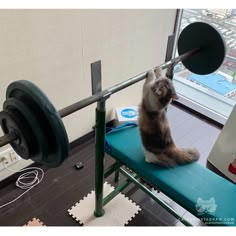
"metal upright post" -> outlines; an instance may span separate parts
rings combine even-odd
[[[104,173],[104,156],[105,150],[104,152],[105,138],[105,116],[106,112],[105,105],[105,98],[103,98],[97,102],[96,114],[95,135],[95,191],[95,209],[94,214],[96,217],[100,217],[104,215],[103,202],[103,195]],[[101,61],[97,61],[91,64],[91,75],[92,93],[93,95],[98,93],[101,92],[102,88],[101,75]]]
[[[95,138],[95,143],[96,141],[95,147],[96,151],[95,156],[95,209],[94,214],[96,217],[100,217],[104,215],[105,212],[103,208],[103,193],[104,173],[104,158],[105,150],[104,152],[105,140],[105,117],[106,113],[105,104],[105,99],[104,101],[99,101],[97,104],[96,113],[96,117]]]
[[[183,11],[182,9],[177,9],[175,24],[173,34],[168,37],[168,40],[166,53],[165,62],[169,61],[170,60],[176,56],[174,55],[176,51],[178,38],[180,27]],[[174,75],[173,72],[174,66],[178,63],[174,63],[168,67],[166,72],[166,76],[172,80]]]
[[[167,48],[166,53],[165,62],[166,62],[172,59],[173,55],[174,45],[175,39],[175,35],[173,34],[174,35],[170,35],[168,38]],[[172,80],[173,78],[173,71],[174,67],[176,64],[174,63],[168,67],[166,72],[166,76]]]

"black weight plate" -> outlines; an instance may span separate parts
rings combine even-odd
[[[19,129],[18,128],[17,132],[20,137],[23,136],[28,142],[27,141],[29,147],[28,148],[30,151],[30,155],[27,159],[31,159],[36,162],[41,162],[43,159],[46,154],[47,156],[48,150],[48,144],[45,137],[40,125],[39,126],[38,121],[28,106],[18,99],[18,100],[12,97],[13,98],[9,98],[4,102],[3,107],[4,110],[9,111],[13,114],[15,119],[18,117],[19,120],[22,126],[23,124],[25,128],[21,130]],[[19,155],[23,158],[26,159],[17,149],[12,145],[14,149],[17,153]],[[27,134],[26,130],[28,130]]]
[[[18,138],[10,143],[10,144],[17,154],[21,156],[24,159],[29,159],[31,155],[30,154],[32,151],[31,139],[32,137],[29,129],[24,125],[26,124],[22,122],[23,119],[19,113],[10,111],[11,110],[6,110],[0,113],[0,123],[4,134],[12,133],[16,134]]]
[[[202,49],[197,53],[193,55],[182,61],[182,62],[187,69],[192,72],[201,75],[209,74],[214,72],[220,67],[224,60],[226,51],[225,48],[225,44],[223,39],[220,33],[212,26],[206,23],[200,22],[194,22],[183,29],[179,37],[178,42],[178,51],[179,55],[181,55],[196,48]]]
[[[6,93],[6,98],[10,98],[12,97],[17,99],[24,103],[30,110],[38,122],[38,126],[42,129],[41,130],[44,134],[49,149],[47,155],[44,156],[40,162],[40,163],[44,164],[49,167],[56,167],[60,165],[68,156],[69,150],[69,143],[66,131],[62,121],[58,113],[50,101],[41,89],[31,82],[24,80],[12,82],[8,87]]]

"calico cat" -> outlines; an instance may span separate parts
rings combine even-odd
[[[140,134],[143,146],[145,158],[145,162],[151,162],[166,167],[173,167],[179,164],[191,163],[198,160],[200,155],[197,149],[188,149],[180,148],[175,145],[171,136],[171,133],[166,115],[166,109],[169,103],[173,100],[178,99],[175,89],[171,80],[161,75],[161,68],[156,69],[148,72],[146,80],[143,86],[143,90],[142,99],[141,103],[139,107],[139,116],[138,121],[140,130]]]

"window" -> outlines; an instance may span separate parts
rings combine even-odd
[[[231,112],[236,102],[236,9],[185,9],[181,12],[182,14],[181,21],[179,26],[180,32],[188,25],[191,23],[199,21],[209,23],[219,31],[225,40],[226,48],[226,57],[221,67],[215,72],[209,75],[199,76],[188,71],[181,63],[175,66],[174,70],[175,74],[174,79],[174,84],[178,93],[180,96],[180,102],[196,110],[221,123],[224,124]]]

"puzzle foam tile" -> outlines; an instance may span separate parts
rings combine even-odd
[[[72,208],[68,210],[69,214],[77,221],[85,226],[123,226],[127,224],[138,214],[141,209],[138,205],[124,195],[124,194],[120,193],[113,199],[109,203],[104,206],[105,213],[104,216],[98,218],[94,216],[95,202],[95,192],[93,191],[77,203],[72,207]],[[114,188],[109,183],[104,183],[104,197],[110,193]]]
[[[33,218],[33,219],[23,226],[45,226],[43,222],[42,222],[38,219],[37,218]]]

